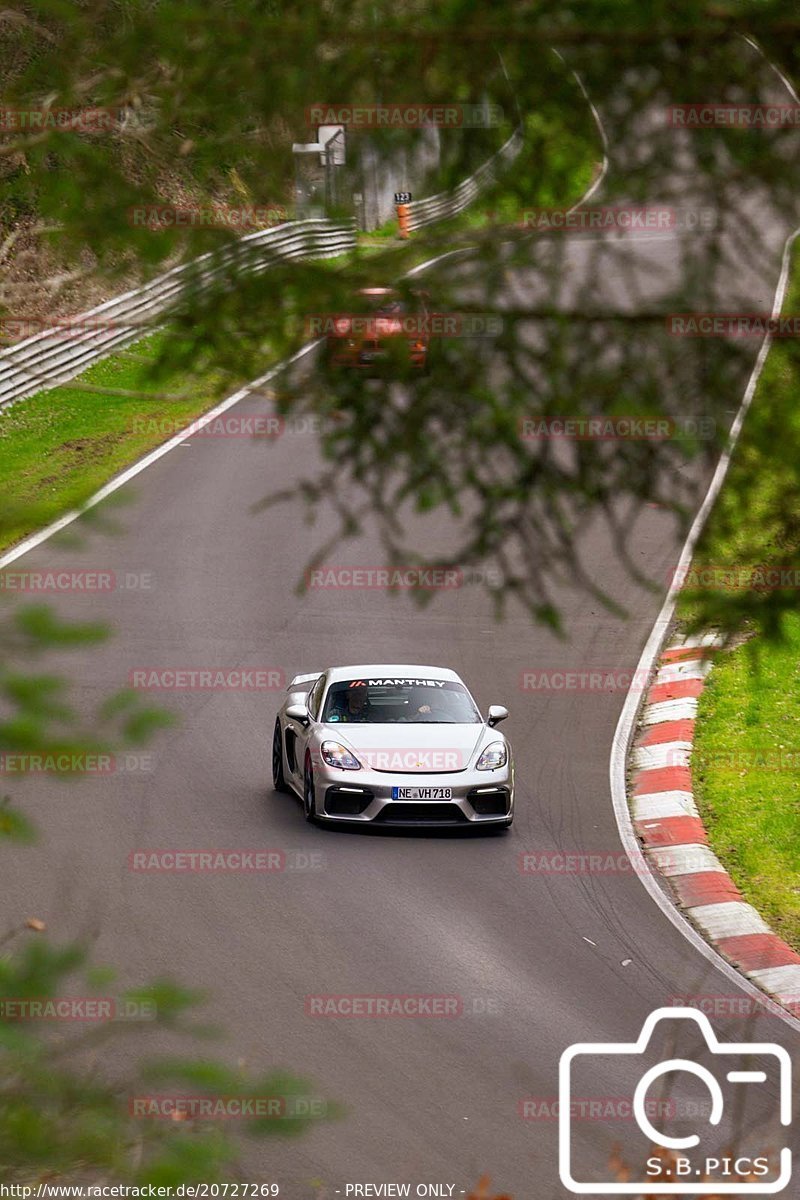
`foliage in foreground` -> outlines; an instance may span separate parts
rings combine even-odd
[[[171,1185],[236,1176],[236,1143],[217,1121],[142,1119],[132,1105],[133,1098],[167,1094],[260,1101],[255,1118],[234,1122],[257,1135],[296,1136],[320,1115],[333,1115],[329,1105],[297,1105],[312,1095],[309,1082],[273,1072],[258,1078],[210,1059],[158,1057],[122,1071],[120,1051],[131,1038],[141,1059],[140,1041],[160,1032],[197,1036],[209,1033],[192,1014],[202,997],[166,978],[136,989],[121,989],[112,970],[91,964],[89,943],[56,944],[49,940],[43,922],[34,913],[0,936],[0,1183],[66,1179],[74,1183],[119,1181]],[[53,763],[53,771],[75,778],[74,764],[89,763],[92,755],[142,746],[166,720],[163,713],[140,704],[140,698],[125,691],[111,697],[88,719],[75,709],[64,680],[44,668],[47,654],[94,645],[108,634],[97,624],[64,624],[43,606],[12,610],[4,605],[0,612],[0,764],[7,779],[34,759]],[[5,796],[0,805],[0,854],[20,853],[37,836],[29,819]],[[47,1002],[93,999],[98,1006],[83,1019],[54,1019]],[[264,1097],[282,1100],[280,1108],[264,1106]]]

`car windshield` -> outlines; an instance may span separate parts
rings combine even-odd
[[[360,723],[412,723],[473,724],[481,722],[481,717],[463,684],[448,680],[419,678],[413,679],[376,679],[366,678],[333,682],[328,691],[322,717],[323,722]]]
[[[371,294],[367,293],[361,293],[362,306],[366,311],[379,315],[401,315],[408,311],[407,304],[396,295],[383,293],[379,294]]]

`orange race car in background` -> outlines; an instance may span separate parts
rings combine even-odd
[[[330,367],[359,369],[369,373],[380,374],[409,367],[423,371],[427,368],[430,342],[428,292],[416,289],[402,293],[394,287],[370,287],[359,290],[352,312],[336,316],[331,323],[332,327],[327,333],[327,360]]]

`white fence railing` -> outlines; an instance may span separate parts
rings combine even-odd
[[[212,251],[162,274],[141,287],[106,302],[76,317],[69,318],[0,352],[0,407],[70,380],[114,350],[141,338],[167,315],[169,311],[189,289],[202,289],[233,267],[238,274],[254,274],[291,259],[332,257],[356,247],[355,224],[336,224],[324,219],[308,219],[249,234],[221,250]]]
[[[477,196],[495,181],[502,170],[517,157],[522,147],[524,138],[522,128],[518,127],[500,149],[478,168],[475,173],[449,191],[411,202],[408,206],[410,213],[409,227],[412,231],[441,220],[456,216],[471,204]]]

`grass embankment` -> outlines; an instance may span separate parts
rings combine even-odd
[[[106,481],[215,403],[219,384],[212,372],[187,381],[184,372],[162,379],[156,391],[148,376],[163,334],[155,334],[89,368],[75,382],[30,397],[0,412],[0,495],[4,496],[0,526],[0,547],[8,546],[69,510],[79,507]]]
[[[719,624],[734,634],[733,649],[720,653],[700,700],[693,761],[695,795],[713,847],[745,897],[780,935],[800,952],[800,612],[798,606],[800,567],[800,348],[793,339],[773,342],[721,496],[704,534],[693,566],[710,570],[715,586],[683,595],[678,614],[690,625]],[[794,254],[792,284],[783,309],[797,313],[800,302],[800,250]],[[776,571],[790,572],[781,581]]]

